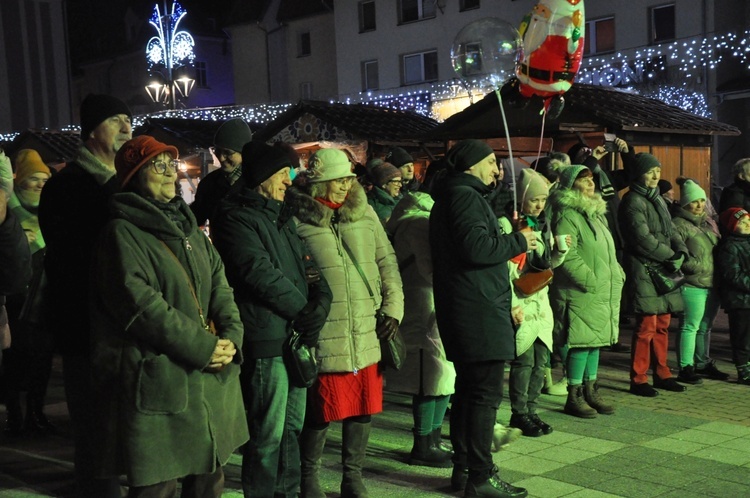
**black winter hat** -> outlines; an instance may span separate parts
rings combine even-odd
[[[245,144],[252,140],[252,133],[249,127],[245,121],[239,118],[235,118],[225,121],[217,130],[214,137],[214,147],[231,150],[237,152],[241,152]]]
[[[414,161],[411,155],[406,151],[402,148],[398,147],[392,147],[389,151],[385,157],[385,161],[393,165],[398,168],[408,163],[413,163]]]
[[[490,155],[494,153],[493,149],[483,141],[475,139],[468,139],[457,142],[446,154],[446,161],[449,169],[458,172],[464,172]]]
[[[661,165],[657,158],[651,154],[647,153],[639,153],[635,155],[635,159],[631,168],[630,174],[632,179],[637,181],[646,173],[655,167],[661,167]]]
[[[258,142],[250,141],[242,149],[242,175],[248,188],[255,188],[280,170],[286,167],[293,168],[288,154],[281,148],[268,145],[262,142]]]
[[[132,119],[132,113],[126,104],[122,101],[109,95],[101,94],[88,94],[81,103],[80,111],[81,131],[81,139],[85,142],[88,138],[91,132],[100,124],[108,118],[120,114],[124,114]]]

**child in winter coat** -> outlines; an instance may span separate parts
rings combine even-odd
[[[720,216],[720,221],[727,234],[721,241],[716,259],[717,271],[720,281],[722,307],[728,313],[733,362],[737,368],[739,384],[750,385],[750,212],[735,206],[726,210]]]

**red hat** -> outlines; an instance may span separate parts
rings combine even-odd
[[[177,148],[160,142],[148,135],[142,135],[134,138],[125,143],[116,154],[115,161],[115,166],[121,187],[125,186],[144,164],[161,153],[168,153],[172,155],[174,159],[178,158],[179,153]]]
[[[750,212],[749,214],[745,209],[737,207],[733,207],[728,209],[721,213],[720,218],[720,222],[726,229],[730,233],[734,233],[736,226],[739,222],[744,216],[750,216]]]

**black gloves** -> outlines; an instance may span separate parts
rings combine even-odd
[[[397,319],[390,317],[386,315],[381,315],[378,319],[376,327],[376,332],[378,339],[383,340],[389,340],[397,333],[399,325],[399,321]]]
[[[303,343],[310,347],[316,346],[318,341],[320,332],[326,321],[328,313],[326,309],[320,304],[318,299],[312,298],[300,312],[293,322],[293,329],[300,333],[301,337]]]
[[[679,271],[685,259],[685,254],[681,252],[677,252],[671,259],[666,260],[664,264],[667,269],[673,273]]]

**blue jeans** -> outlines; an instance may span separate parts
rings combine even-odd
[[[684,314],[680,331],[676,339],[676,349],[678,365],[681,369],[692,364],[698,369],[705,368],[710,361],[709,353],[710,335],[711,329],[719,308],[718,293],[711,289],[701,288],[688,285],[684,285],[681,289],[684,305]]]
[[[242,484],[244,497],[271,497],[275,496],[296,497],[300,486],[301,472],[300,452],[298,441],[303,424],[306,404],[306,390],[294,387],[289,384],[287,371],[281,357],[248,360],[244,363],[241,378],[250,436],[250,440],[244,447],[242,469]]]

